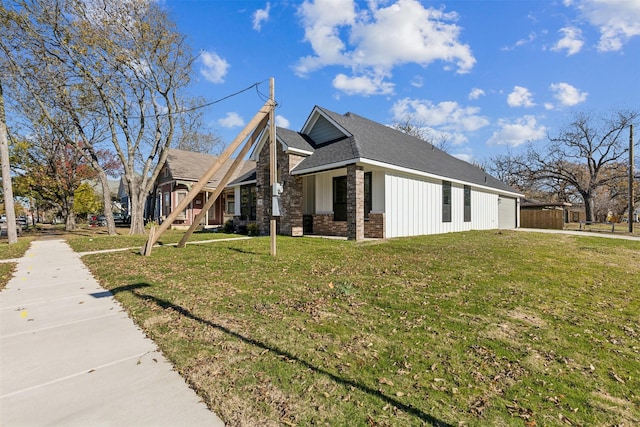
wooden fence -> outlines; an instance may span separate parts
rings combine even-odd
[[[553,229],[563,229],[564,223],[563,210],[559,209],[547,210],[526,210],[522,209],[520,213],[521,218],[520,219],[521,227],[526,228]]]

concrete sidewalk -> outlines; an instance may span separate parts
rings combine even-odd
[[[19,260],[16,272],[6,288],[0,292],[0,426],[222,426],[220,419],[207,408],[157,349],[156,345],[137,328],[110,293],[100,286],[79,258],[63,240],[40,240],[33,243],[23,258]]]

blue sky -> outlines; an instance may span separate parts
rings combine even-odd
[[[299,131],[315,104],[339,113],[352,112],[387,125],[408,119],[425,127],[434,138],[445,138],[450,153],[466,160],[481,161],[499,153],[518,152],[528,140],[543,140],[569,120],[573,111],[607,112],[614,108],[640,108],[640,0],[458,0],[439,2],[412,0],[333,0],[279,1],[167,0],[163,3],[199,57],[194,66],[192,93],[212,102],[263,80],[259,88],[264,95],[269,93],[268,77],[275,77],[278,125]],[[254,89],[210,107],[206,113],[207,125],[229,143],[265,102]]]

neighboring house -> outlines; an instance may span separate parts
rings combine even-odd
[[[152,219],[162,221],[172,212],[185,197],[192,187],[217,160],[217,156],[174,149],[170,149],[166,162],[154,186],[153,198],[155,207]],[[178,217],[171,226],[175,228],[189,227],[209,198],[210,193],[215,191],[221,179],[231,166],[233,159],[229,159],[208,182],[203,190],[190,202],[188,206]],[[208,211],[201,225],[206,226],[214,226],[222,224],[236,215],[236,203],[234,189],[230,187],[224,191]],[[234,180],[255,170],[255,163],[248,160],[242,162],[231,179]]]
[[[470,230],[516,228],[519,223],[519,199],[524,196],[479,168],[445,153],[424,141],[352,113],[342,115],[315,106],[300,132],[277,128],[277,180],[284,187],[280,199],[280,216],[277,222],[279,234],[295,236],[310,234],[345,236],[356,241],[367,237],[382,238],[443,233]],[[244,194],[243,199],[250,203],[255,192],[254,200],[256,220],[261,234],[268,234],[272,201],[269,177],[269,133],[264,131],[251,157],[256,161],[255,191],[249,181],[232,183],[237,194]]]
[[[573,222],[578,223],[586,221],[586,213],[584,205],[580,203],[575,204],[571,204],[573,205],[567,209],[568,215],[567,222],[569,223]]]

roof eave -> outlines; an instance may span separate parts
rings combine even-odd
[[[515,191],[510,191],[486,185],[484,185],[434,174],[426,172],[394,165],[374,160],[363,158],[357,158],[329,164],[299,170],[293,169],[291,175],[306,175],[336,169],[347,166],[351,164],[362,164],[410,174],[435,179],[448,181],[459,184],[468,185],[478,188],[485,189],[494,192],[519,198],[523,198],[524,194],[519,193]]]

